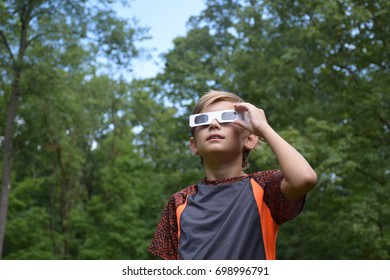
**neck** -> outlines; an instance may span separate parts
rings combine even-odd
[[[238,161],[232,162],[226,163],[228,164],[223,163],[213,164],[205,162],[204,163],[204,167],[206,178],[209,180],[215,180],[231,178],[236,177],[244,176],[246,175],[242,169],[242,161],[241,159]]]

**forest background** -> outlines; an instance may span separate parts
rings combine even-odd
[[[2,180],[0,207],[0,258],[8,259],[155,259],[146,251],[168,198],[174,192],[203,178],[200,162],[188,150],[188,116],[195,102],[209,89],[231,91],[264,109],[271,126],[307,158],[319,176],[317,186],[308,196],[304,210],[298,218],[282,226],[279,232],[277,257],[283,259],[390,259],[390,254],[390,75],[390,5],[388,1],[336,0],[279,0],[206,0],[206,9],[188,20],[186,36],[175,38],[173,48],[163,55],[165,68],[153,78],[126,80],[123,73],[131,71],[131,62],[139,56],[148,56],[147,51],[137,48],[137,42],[148,39],[148,30],[135,21],[119,18],[113,9],[113,1],[1,0],[0,6],[0,133]],[[279,167],[270,149],[265,144],[251,155],[251,166],[248,172]]]

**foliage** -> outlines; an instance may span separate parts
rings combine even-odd
[[[12,183],[3,257],[7,259],[152,259],[146,250],[168,198],[174,192],[203,178],[202,167],[188,149],[189,131],[187,117],[198,98],[210,88],[236,92],[246,100],[263,108],[272,127],[303,154],[316,170],[320,180],[314,190],[307,195],[305,207],[297,218],[281,226],[278,237],[278,259],[388,259],[390,255],[390,218],[389,193],[390,159],[389,37],[389,4],[385,1],[330,0],[298,1],[208,0],[206,9],[199,15],[190,17],[188,34],[174,39],[174,48],[164,55],[165,69],[153,79],[127,81],[117,74],[119,69],[129,69],[130,62],[139,52],[133,43],[146,37],[143,29],[118,19],[109,7],[109,1],[75,1],[9,1],[0,3],[0,22],[2,34],[16,51],[20,26],[15,14],[22,3],[30,3],[35,16],[31,23],[29,37],[31,41],[23,60],[13,143]],[[0,48],[0,83],[1,109],[8,106],[12,90],[13,72],[12,58],[6,48]],[[264,142],[260,148],[251,154],[249,172],[279,167],[271,150]],[[1,110],[0,142],[2,147],[6,128],[6,110]]]
[[[389,182],[389,112],[390,100],[387,93],[389,84],[388,44],[389,32],[386,21],[389,11],[387,1],[271,1],[208,1],[207,9],[199,16],[191,18],[192,27],[185,38],[176,39],[174,49],[166,55],[166,71],[159,80],[167,89],[167,94],[172,102],[179,104],[178,100],[197,100],[204,91],[211,87],[238,93],[245,99],[263,108],[271,125],[303,154],[317,171],[319,179],[316,189],[308,195],[305,210],[298,219],[280,227],[278,258],[315,259],[385,259],[389,257],[389,209],[387,205]],[[263,143],[263,148],[253,153],[251,170],[278,168],[270,150]],[[202,62],[195,66],[191,56],[195,38],[202,34],[201,40],[197,40],[194,59]],[[185,82],[179,82],[185,76]]]

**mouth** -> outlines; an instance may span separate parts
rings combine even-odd
[[[212,134],[214,135],[210,135],[207,139],[207,141],[210,140],[219,140],[224,139],[224,137],[218,134]]]

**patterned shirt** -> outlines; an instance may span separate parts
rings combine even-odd
[[[284,177],[280,170],[270,170],[258,172],[245,176],[219,180],[203,180],[197,184],[191,185],[171,196],[158,225],[154,236],[149,246],[149,251],[163,259],[276,259],[276,237],[279,225],[297,216],[303,208],[305,197],[290,201],[285,198],[281,191],[280,185]]]

